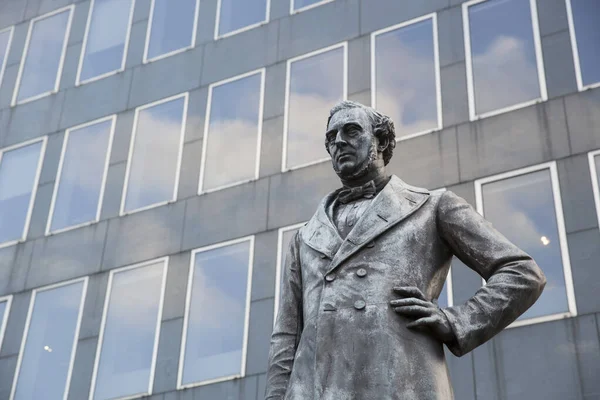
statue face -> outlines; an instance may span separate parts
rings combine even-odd
[[[336,112],[332,117],[329,123],[326,138],[327,148],[332,158],[333,167],[336,173],[342,178],[346,178],[356,176],[358,172],[366,169],[372,160],[372,154],[374,147],[376,150],[378,141],[373,133],[371,123],[365,111],[359,108],[353,108]]]

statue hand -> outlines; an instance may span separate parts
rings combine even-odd
[[[424,294],[417,287],[397,287],[392,290],[403,298],[394,300],[389,303],[394,307],[394,311],[406,317],[415,319],[406,326],[411,329],[418,328],[423,328],[429,331],[438,339],[443,342],[449,342],[455,339],[449,322],[446,316],[437,305],[427,300]]]

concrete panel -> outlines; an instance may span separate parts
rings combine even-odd
[[[598,227],[597,218],[594,218],[595,214],[595,207],[588,158],[584,153],[580,155],[571,157],[557,161],[558,175],[560,184],[562,205],[563,209],[566,231],[569,233]]]
[[[276,230],[273,230],[258,234],[255,238],[253,271],[252,282],[252,290],[251,297],[253,301],[273,297],[275,293],[275,273],[277,261],[277,240],[278,234]]]
[[[348,93],[352,94],[364,91],[370,91],[371,87],[371,58],[370,51],[371,49],[370,36],[366,35],[348,42]],[[370,102],[365,104],[370,106]]]
[[[13,25],[19,22],[23,19],[25,11],[26,6],[26,2],[15,0],[10,1],[4,1],[0,3],[0,29]]]
[[[575,340],[574,344],[578,362],[579,372],[581,378],[582,390],[584,399],[592,399],[600,397],[600,382],[598,378],[600,375],[600,342],[596,325],[596,319],[594,314],[576,317],[570,320],[574,332]]]
[[[110,220],[106,246],[102,266],[103,270],[110,269],[160,257],[166,255],[172,254],[178,251],[181,245],[182,228],[184,223],[184,217],[185,203],[179,202],[135,213],[128,216]]]
[[[564,98],[569,131],[573,153],[584,152],[600,148],[600,88],[597,88],[572,95]]]
[[[39,7],[36,15],[41,15],[66,6],[74,2],[73,0],[39,0]]]
[[[5,111],[9,111],[10,106],[13,94],[19,66],[15,64],[11,66],[6,66],[2,82],[2,85],[0,85],[0,109],[4,109]],[[6,136],[8,132],[4,132],[2,136]],[[9,121],[7,118],[7,122]]]
[[[147,20],[149,17],[151,4],[151,0],[136,0],[133,16],[133,23],[143,20]]]
[[[104,200],[102,206],[101,215],[100,219],[102,220],[118,216],[120,209],[121,199],[124,182],[126,167],[126,162],[121,163],[109,166],[105,187]]]
[[[29,28],[29,22],[27,21],[14,26],[14,29],[12,41],[7,60],[6,61],[6,65],[9,66],[17,64],[20,64],[23,53],[26,40],[27,33]],[[7,4],[12,2],[3,2],[1,6]],[[0,8],[0,15],[2,15],[2,11]],[[12,3],[16,3],[18,2],[13,0]],[[6,74],[3,78],[6,79]]]
[[[540,32],[541,36],[545,36],[568,29],[568,24],[565,0],[538,0],[538,6],[537,8]]]
[[[60,127],[63,129],[97,119],[101,117],[120,112],[126,109],[128,96],[133,73],[130,69],[121,73],[76,87],[67,90],[64,108],[60,121]]]
[[[283,62],[266,68],[265,85],[265,91],[263,117],[265,120],[284,115],[285,109],[285,98],[286,72],[287,64]]]
[[[600,232],[597,227],[592,229],[569,234],[567,235],[575,295],[578,314],[594,313],[600,311],[600,296],[598,296],[598,282],[600,282],[600,270],[598,267],[598,261],[600,258]]]
[[[482,285],[482,279],[479,275],[464,264],[461,260],[456,257],[454,257],[452,261],[451,267],[453,295],[453,305],[459,305],[464,303],[471,298]]]
[[[323,197],[330,192],[342,186],[331,166],[331,162],[327,161],[308,167],[302,168],[270,177],[268,220],[268,229],[278,228],[306,221],[314,214]]]
[[[281,18],[289,15],[290,11],[290,0],[271,0],[270,20],[273,20]]]
[[[469,119],[468,99],[466,77],[466,67],[464,62],[460,62],[441,68],[440,78],[441,82],[442,102],[442,107],[443,125],[447,127],[468,121]]]
[[[198,191],[198,186],[199,180],[203,141],[201,139],[193,142],[184,143],[183,153],[180,176],[180,180],[177,199],[186,199],[197,195]]]
[[[251,306],[249,331],[248,336],[248,349],[246,365],[246,373],[250,375],[267,372],[269,351],[270,341],[270,337],[272,332],[273,320],[274,300],[273,298],[252,302]]]
[[[35,239],[44,236],[48,217],[52,195],[54,187],[54,183],[50,182],[39,186],[37,190],[30,223],[27,235],[27,240]]]
[[[17,106],[12,109],[12,117],[9,123],[7,136],[5,138],[3,145],[6,146],[18,143],[57,131],[59,128],[59,119],[62,111],[64,100],[64,92],[60,92],[54,95],[51,95],[35,101]]]
[[[465,55],[463,31],[462,10],[460,7],[454,7],[449,9],[439,12],[437,16],[438,20],[438,31],[439,47],[440,67],[448,66],[465,60]]]
[[[74,44],[82,44],[88,19],[89,11],[91,0],[84,1],[80,1],[76,2],[76,5],[72,19],[71,28],[68,43],[69,47]],[[142,0],[138,0],[139,3]]]
[[[78,342],[68,396],[68,400],[79,400],[88,398],[91,384],[94,363],[97,344],[97,338],[89,338]]]
[[[81,43],[76,43],[67,47],[65,59],[62,73],[59,88],[61,91],[75,86],[76,79],[78,66],[81,53]]]
[[[280,116],[263,121],[261,150],[260,167],[260,177],[275,175],[281,171],[284,121],[284,117]]]
[[[192,90],[189,95],[188,112],[186,124],[185,139],[184,139],[186,143],[194,141],[203,138],[204,133],[205,119],[208,97],[208,87],[203,87],[203,88]]]
[[[196,41],[197,44],[201,44],[213,41],[214,37],[216,18],[217,0],[203,0],[200,5],[200,9],[198,21]]]
[[[444,348],[448,367],[455,397],[456,399],[475,400],[475,384],[473,370],[473,357],[471,353],[459,358],[454,356],[451,352]]]
[[[130,110],[123,113],[118,114],[115,124],[115,130],[109,164],[111,165],[127,161],[129,153],[133,128],[134,110]]]
[[[42,238],[35,242],[30,268],[27,277],[26,288],[34,288],[92,274],[100,270],[108,222],[101,222],[96,224],[55,235]]]
[[[17,355],[9,357],[0,358],[0,398],[5,399],[9,399],[17,363]]]
[[[187,200],[182,250],[188,250],[211,244],[252,234],[264,230],[267,222],[267,211],[269,184],[268,178],[260,180],[199,196]]]
[[[60,132],[49,135],[45,151],[42,168],[39,180],[39,185],[41,185],[55,181],[57,175],[58,167],[62,149],[64,136],[64,132]]]
[[[162,320],[166,321],[178,318],[183,318],[185,311],[185,306],[188,280],[189,276],[190,260],[191,255],[189,251],[170,256],[169,261],[168,271],[163,309]]]
[[[242,379],[238,379],[202,386],[187,391],[189,392],[193,392],[193,397],[187,397],[185,392],[180,392],[180,400],[203,399],[224,399],[247,400],[256,400],[257,384],[257,376],[250,376]]]
[[[183,318],[162,322],[159,343],[153,392],[159,393],[176,389],[180,349],[183,326]]]
[[[97,337],[99,335],[108,281],[108,273],[104,273],[100,274],[95,274],[89,277],[87,292],[79,335],[80,340]]]
[[[473,369],[475,378],[476,390],[476,399],[503,400],[505,397],[503,386],[499,386],[498,377],[498,369],[496,365],[496,361],[497,347],[494,339],[474,349],[472,353],[473,357]]]
[[[572,53],[569,31],[568,30],[543,38],[542,41],[542,47],[548,94],[549,98],[560,96],[570,93],[577,92],[577,84],[575,74],[575,69],[573,60],[570,56]]]
[[[359,36],[360,11],[359,0],[347,0],[345,1],[334,1],[306,11],[280,20],[278,55],[278,61],[281,61],[342,42]],[[373,6],[363,6],[363,11]]]
[[[261,400],[265,397],[266,391],[266,374],[262,374],[258,376],[257,399],[257,400]]]
[[[555,159],[564,157],[570,154],[570,149],[562,100],[558,99],[477,121],[468,125],[462,125],[458,127],[458,139],[461,180],[469,180]]]
[[[30,291],[14,295],[12,301],[11,308],[7,324],[0,354],[0,357],[11,356],[19,354],[23,336],[31,295]]]
[[[0,144],[2,144],[7,133],[7,128],[11,113],[11,110],[7,108],[8,109],[0,109]]]
[[[444,187],[459,182],[458,152],[456,138],[456,127],[443,130],[398,142],[394,152],[394,156],[388,166],[388,172],[395,173],[408,183],[418,186],[430,188]]]
[[[382,0],[361,0],[360,30],[361,34],[369,33],[373,31],[397,24],[436,11],[440,10],[448,6],[448,0],[412,1]]]
[[[131,28],[129,43],[128,52],[126,60],[126,67],[127,69],[135,67],[141,65],[143,61],[143,56],[146,39],[148,20],[143,20],[133,24]]]
[[[202,63],[203,47],[197,47],[193,49],[167,58],[134,68],[132,87],[128,104],[129,108],[136,107],[197,88],[200,84],[200,78],[202,71]],[[169,76],[169,80],[164,78]],[[176,74],[172,73],[177,70]]]
[[[34,244],[33,240],[27,242],[11,246],[0,249],[0,296],[21,291],[25,289],[25,284],[33,250]]]

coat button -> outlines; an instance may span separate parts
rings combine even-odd
[[[364,309],[366,306],[366,304],[364,300],[357,300],[356,302],[355,300],[354,307],[355,309],[360,310]]]
[[[326,311],[336,311],[336,308],[331,304],[324,304],[323,310]]]
[[[367,275],[367,271],[363,268],[361,268],[357,270],[356,273],[357,276],[363,278],[361,277],[365,277]]]
[[[335,274],[331,273],[332,274],[327,274],[325,277],[326,281],[331,282],[333,282],[336,278]]]

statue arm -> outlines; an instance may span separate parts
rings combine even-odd
[[[296,351],[303,328],[302,283],[299,255],[299,231],[292,238],[287,252],[283,269],[283,277],[281,285],[279,307],[275,324],[271,339],[267,379],[266,400],[282,400],[286,392],[293,366]]]
[[[534,260],[530,256],[513,244],[501,234],[463,199],[448,191],[442,194],[437,207],[437,223],[439,235],[462,262],[485,279],[486,283],[464,304],[446,308],[442,310],[450,323],[455,339],[446,344],[455,355],[462,356],[493,337],[531,307],[541,294],[546,282],[545,276]]]

